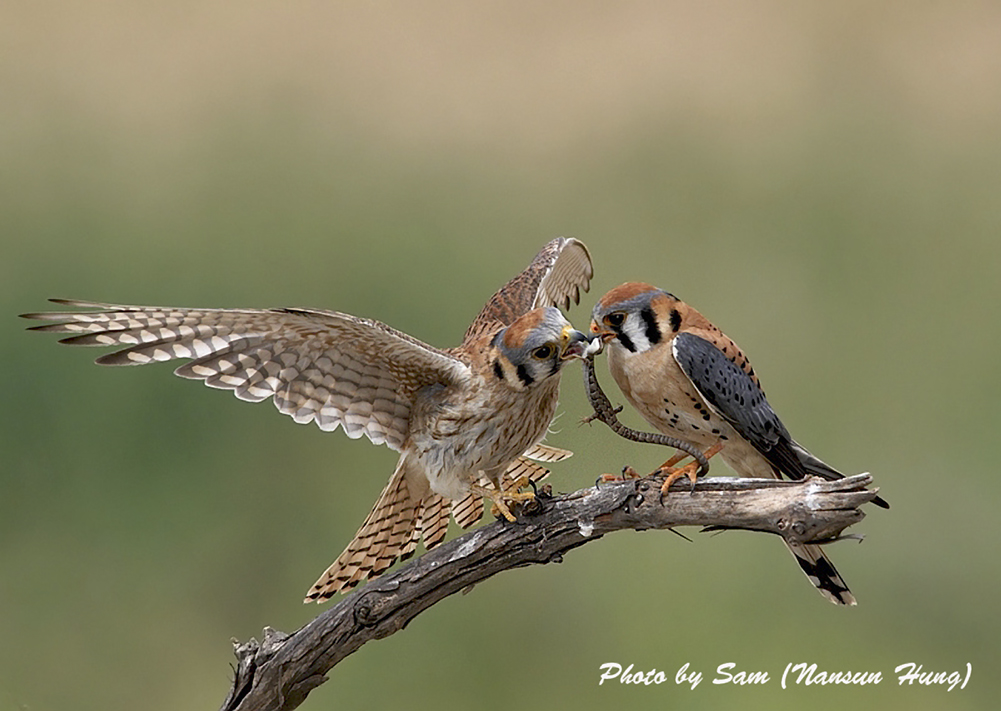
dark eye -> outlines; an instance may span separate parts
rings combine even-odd
[[[623,323],[626,315],[622,312],[614,312],[605,316],[603,320],[608,325],[614,327],[620,327]]]
[[[550,343],[537,348],[532,351],[532,355],[539,360],[545,360],[551,358],[554,352],[554,348]]]

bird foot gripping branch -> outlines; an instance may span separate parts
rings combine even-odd
[[[518,505],[522,508],[529,507],[536,499],[535,483],[529,476],[523,475],[502,490],[476,484],[470,485],[470,493],[485,497],[492,502],[491,514],[496,517],[502,517],[510,522],[514,522],[518,519],[512,511],[512,504]],[[519,490],[530,485],[534,490],[531,492],[523,492]]]

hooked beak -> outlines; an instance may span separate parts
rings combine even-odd
[[[593,335],[593,338],[600,339],[601,343],[606,343],[614,339],[616,336],[615,332],[601,328],[596,321],[592,320],[589,329]]]
[[[561,350],[561,359],[566,360],[572,358],[583,358],[585,352],[590,345],[591,339],[585,334],[572,328],[571,326],[566,326],[562,333],[561,341],[562,345]]]

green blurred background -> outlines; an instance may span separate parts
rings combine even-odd
[[[298,601],[349,539],[392,471],[394,452],[316,429],[170,375],[169,366],[107,370],[90,364],[99,352],[59,348],[52,337],[25,333],[16,314],[45,308],[47,296],[186,306],[315,306],[377,318],[438,346],[455,345],[482,303],[555,235],[574,235],[588,243],[597,267],[592,292],[569,317],[583,327],[593,300],[623,280],[650,280],[696,305],[749,351],[773,404],[800,442],[846,472],[871,471],[893,509],[868,511],[862,544],[839,543],[833,554],[861,604],[838,610],[812,591],[778,540],[739,532],[685,542],[667,533],[620,533],[571,553],[562,564],[508,572],[429,610],[398,635],[366,646],[340,664],[303,709],[661,707],[978,709],[995,705],[999,693],[998,428],[1001,268],[1001,9],[992,3],[416,3],[178,2],[7,3],[0,29],[0,290],[3,411],[0,436],[0,709],[210,709],[219,707],[229,686],[230,639],[259,636],[264,624],[291,632],[319,611]],[[552,443],[577,452],[550,477],[557,490],[572,491],[627,463],[650,470],[666,453],[620,441],[602,426],[577,427],[586,410],[575,366],[566,379]],[[877,688],[739,688],[708,683],[719,663],[778,676],[787,663],[802,660],[828,670],[881,671],[887,679]],[[674,673],[686,662],[707,676],[701,687],[596,685],[605,661]],[[910,660],[941,672],[974,667],[968,689],[897,688],[892,668]]]

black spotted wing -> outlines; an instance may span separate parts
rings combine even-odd
[[[675,360],[700,394],[714,411],[726,421],[771,464],[776,473],[797,481],[809,475],[819,476],[830,480],[843,478],[843,474],[813,455],[795,441],[768,402],[761,388],[747,373],[707,340],[691,333],[681,333],[673,340],[672,349]],[[873,502],[884,508],[890,507],[880,496]]]
[[[766,399],[764,393],[748,374],[730,360],[709,341],[691,333],[681,333],[673,341],[672,348],[674,357],[685,374],[713,410],[725,420],[775,466],[779,465],[769,457],[769,453],[784,441],[792,440],[789,433]]]

